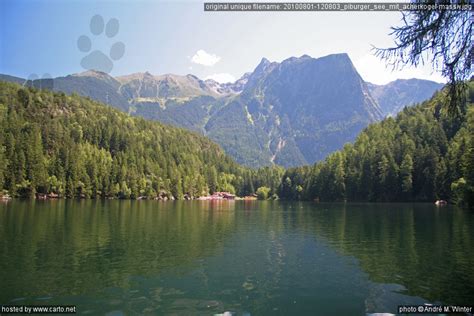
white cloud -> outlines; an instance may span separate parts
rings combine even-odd
[[[197,51],[191,59],[192,62],[198,64],[205,66],[212,66],[219,62],[221,58],[218,55],[208,53],[202,49]]]
[[[220,83],[236,82],[236,78],[230,74],[226,73],[217,73],[206,77],[205,80],[210,79],[214,80]]]
[[[400,70],[392,70],[392,66],[386,66],[385,62],[381,60],[377,57],[369,53],[353,60],[355,67],[365,81],[377,84],[384,84],[397,79],[409,79],[414,78],[430,80],[440,82],[445,82],[446,80],[441,76],[439,72],[434,72],[429,65],[420,65],[418,68],[407,66]]]

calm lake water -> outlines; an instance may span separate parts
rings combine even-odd
[[[473,304],[474,297],[474,213],[452,207],[437,208],[431,205],[409,204],[328,204],[246,201],[224,202],[200,201],[177,202],[137,201],[11,201],[0,205],[0,304],[37,305],[77,305],[78,314],[139,315],[145,314],[212,315],[229,311],[239,315],[361,315],[374,312],[396,312],[397,305],[431,303]]]

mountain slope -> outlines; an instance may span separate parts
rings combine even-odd
[[[193,75],[180,76],[171,74],[169,74],[158,76],[154,76],[147,72],[143,73],[138,73],[126,76],[117,77],[117,79],[121,84],[119,91],[127,100],[140,98],[150,100],[162,98],[189,98],[204,95],[218,96],[219,94],[212,89],[203,81]]]
[[[82,73],[71,75],[64,77],[59,77],[54,79],[54,91],[60,91],[69,94],[76,93],[82,96],[90,97],[94,100],[111,105],[123,111],[127,112],[129,107],[128,100],[119,93],[118,90],[120,83],[114,78],[105,73],[94,71],[87,71]]]
[[[385,117],[386,116],[394,116],[403,109],[403,107],[412,105],[429,99],[435,92],[443,87],[443,84],[442,84],[427,80],[413,79],[399,79],[384,85],[378,85],[367,83],[369,89],[372,96],[378,103]]]
[[[16,83],[21,85],[25,83],[25,79],[20,78],[18,77],[2,74],[0,74],[0,80],[3,81],[9,82]]]

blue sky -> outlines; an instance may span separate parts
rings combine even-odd
[[[33,73],[41,74],[48,73],[55,77],[84,71],[80,61],[87,54],[78,49],[77,41],[79,36],[86,35],[91,39],[93,50],[98,50],[107,55],[111,46],[118,41],[125,43],[125,55],[113,63],[112,76],[148,71],[153,74],[173,73],[178,74],[194,74],[201,78],[216,78],[222,81],[232,80],[255,68],[263,56],[272,61],[281,61],[292,56],[307,54],[313,57],[319,57],[333,53],[347,52],[365,80],[382,84],[398,78],[421,78],[443,81],[440,75],[432,72],[430,67],[410,68],[395,72],[385,68],[384,64],[372,55],[370,46],[387,47],[393,44],[392,38],[388,35],[390,26],[400,24],[401,13],[397,12],[203,12],[203,2],[194,1],[108,0],[102,1],[80,0],[1,0],[0,5],[0,73],[26,77]],[[91,18],[97,14],[101,15],[106,22],[115,17],[120,23],[119,33],[110,39],[103,34],[91,35],[89,28]]]

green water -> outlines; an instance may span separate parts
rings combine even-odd
[[[474,297],[474,213],[452,207],[437,208],[431,205],[391,204],[325,204],[246,201],[226,202],[198,201],[181,202],[127,201],[12,201],[0,204],[0,304],[37,305],[73,304],[77,306],[78,314],[119,315],[166,314],[181,315],[211,315],[228,311],[241,315],[361,315],[374,312],[396,312],[397,305],[423,303],[472,304]]]

